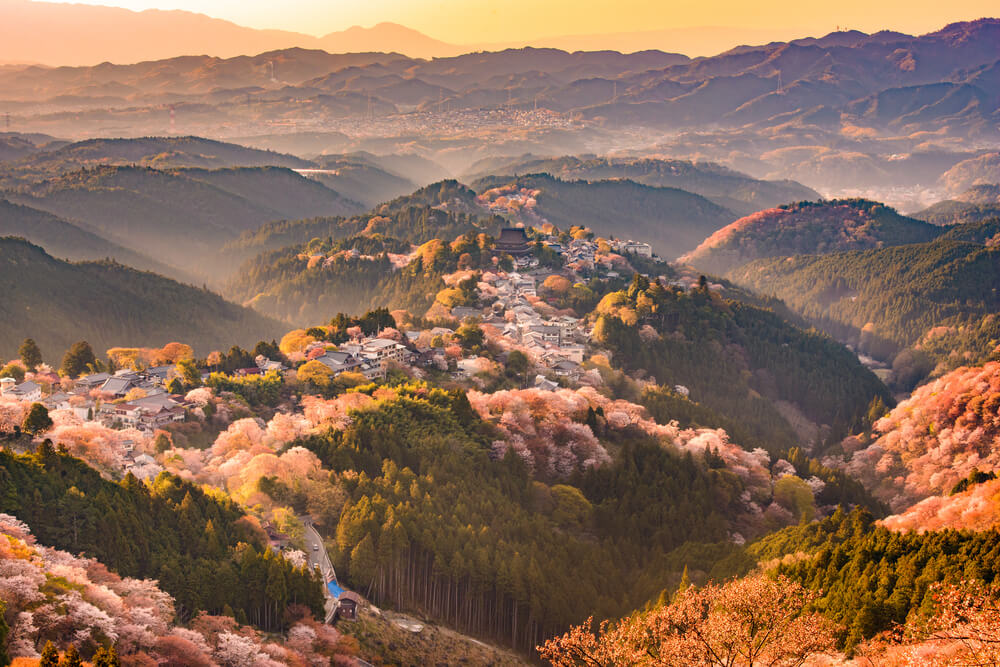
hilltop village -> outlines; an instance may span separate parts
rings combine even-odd
[[[649,244],[628,240],[598,239],[588,232],[570,240],[532,230],[532,239],[522,227],[502,228],[493,253],[510,263],[509,270],[462,271],[446,276],[446,283],[474,294],[472,300],[446,309],[438,302],[423,319],[434,326],[407,326],[383,312],[377,327],[348,326],[336,345],[322,328],[290,331],[280,343],[260,343],[252,353],[235,348],[226,353],[212,352],[197,366],[190,346],[175,342],[156,352],[126,348],[109,350],[106,366],[89,349],[78,377],[64,364],[58,373],[47,363],[30,369],[17,359],[2,370],[9,373],[0,379],[0,394],[8,413],[28,413],[33,404],[40,403],[59,425],[77,424],[84,428],[102,427],[114,433],[101,457],[108,473],[151,479],[165,468],[156,460],[167,432],[203,418],[204,399],[190,395],[194,387],[203,386],[222,391],[249,384],[276,388],[287,383],[309,390],[336,382],[384,381],[390,373],[452,381],[482,389],[502,369],[517,369],[519,386],[553,391],[560,387],[599,386],[603,381],[599,370],[586,362],[597,350],[592,339],[594,321],[559,306],[559,298],[574,284],[594,278],[623,287],[635,272],[627,258],[658,261]],[[691,287],[695,281],[663,276],[652,277],[677,290]]]

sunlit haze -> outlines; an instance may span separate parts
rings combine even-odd
[[[705,26],[731,27],[737,35],[741,29],[788,29],[791,37],[831,32],[839,27],[869,32],[888,28],[917,34],[934,30],[949,22],[979,18],[996,12],[995,0],[961,0],[953,2],[890,0],[874,3],[863,0],[828,3],[783,0],[766,4],[727,0],[652,2],[648,0],[620,0],[611,4],[602,0],[383,0],[289,0],[283,3],[264,0],[123,0],[119,2],[93,2],[85,3],[123,7],[138,11],[149,9],[177,9],[198,12],[256,28],[289,30],[319,35],[357,25],[368,26],[387,21],[403,24],[435,38],[457,44],[487,43],[526,40],[567,35],[582,35],[657,30]]]

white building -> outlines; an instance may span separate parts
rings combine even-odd
[[[40,400],[42,396],[41,387],[36,383],[28,381],[13,387],[4,392],[4,396],[15,398],[19,400],[32,402]]]

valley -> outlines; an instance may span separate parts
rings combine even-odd
[[[449,44],[420,41],[435,57],[278,46],[267,52],[100,64],[0,66],[0,109],[11,113],[0,143],[0,665],[77,667],[478,664],[579,666],[954,665],[995,664],[1000,540],[1000,197],[999,19],[983,18],[922,33],[842,31],[693,58],[666,50],[629,53],[533,48],[437,53]],[[233,33],[233,39],[290,39],[288,34]]]

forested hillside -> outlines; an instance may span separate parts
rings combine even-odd
[[[177,169],[170,172],[189,178],[207,183],[227,192],[237,195],[263,210],[269,209],[285,219],[298,219],[324,215],[347,214],[360,211],[363,205],[325,186],[313,179],[307,178],[288,168],[268,166],[264,167],[241,167],[218,169]]]
[[[722,298],[704,289],[685,291],[666,289],[637,276],[627,291],[611,293],[603,298],[596,311],[595,339],[613,350],[615,363],[631,371],[642,369],[664,386],[684,385],[692,398],[711,412],[696,419],[712,419],[711,413],[717,414],[715,426],[736,422],[730,435],[746,446],[759,446],[775,454],[796,446],[802,440],[778,407],[779,401],[792,404],[819,429],[811,435],[817,448],[866,425],[871,419],[869,412],[873,402],[892,403],[884,385],[845,348],[823,335],[798,329],[768,310]],[[646,399],[657,417],[657,404],[672,407],[662,396],[650,395]],[[661,417],[671,417],[671,409],[664,409]]]
[[[143,272],[110,261],[71,263],[53,258],[38,247],[20,239],[0,238],[0,312],[0,350],[6,356],[13,355],[25,337],[34,337],[50,361],[55,361],[75,341],[86,340],[99,352],[115,346],[161,346],[171,341],[184,340],[204,354],[215,348],[227,348],[234,343],[252,346],[255,341],[281,335],[283,329],[277,322],[248,309],[230,303],[210,291],[181,284],[155,274]]]
[[[896,382],[905,389],[933,372],[939,374],[961,364],[981,362],[990,354],[1000,338],[995,315],[1000,302],[994,287],[1000,277],[1000,249],[986,243],[999,231],[996,223],[987,222],[953,227],[940,241],[851,253],[762,260],[730,272],[729,278],[760,293],[773,295],[832,335],[877,358],[893,362]]]
[[[472,185],[480,195],[479,202],[495,211],[503,211],[512,219],[533,227],[548,222],[564,230],[576,225],[588,227],[601,236],[637,239],[650,243],[658,254],[665,257],[674,257],[694,248],[700,241],[736,218],[736,214],[701,196],[680,189],[647,186],[625,180],[613,181],[564,181],[541,173],[521,177],[498,176],[481,179]]]
[[[448,210],[484,214],[476,204],[476,194],[473,189],[453,179],[445,179],[424,186],[408,194],[397,197],[379,206],[377,210],[382,213],[386,213],[412,207],[438,207]]]
[[[798,203],[760,211],[729,224],[704,240],[697,248],[679,259],[701,270],[721,275],[756,259],[808,254],[822,254],[930,241],[941,231],[926,223],[899,215],[896,211],[880,203],[857,199]]]
[[[466,213],[466,207],[454,204],[453,192],[469,192],[456,183],[442,182],[381,206],[376,213],[348,219],[320,219],[268,225],[226,247],[225,252],[238,257],[254,248],[265,248],[292,240],[300,243],[265,252],[245,262],[223,289],[227,296],[267,314],[307,327],[330,312],[358,312],[379,307],[404,308],[422,317],[444,285],[443,275],[456,270],[467,253],[462,269],[492,265],[490,251],[495,235],[505,222],[500,217]],[[453,204],[431,206],[434,201]]]
[[[53,149],[69,143],[48,135],[37,133],[22,133],[5,131],[0,134],[0,161],[10,161],[47,149]]]
[[[366,214],[349,217],[323,217],[291,221],[284,220],[267,223],[256,229],[243,232],[239,237],[223,246],[221,255],[231,262],[243,261],[261,253],[305,244],[314,239],[335,241],[358,235],[382,235],[416,244],[420,244],[435,238],[454,238],[472,230],[481,230],[487,233],[496,233],[504,223],[503,219],[471,206],[440,207],[440,202],[428,203],[422,195],[423,189],[410,196],[391,201]],[[262,257],[259,263],[266,264],[268,260]]]
[[[154,271],[163,274],[176,274],[178,269],[166,266],[150,257],[111,242],[88,229],[68,222],[49,213],[16,204],[0,199],[0,235],[20,237],[43,247],[53,256],[73,260],[94,260],[111,258],[139,269]]]
[[[379,238],[367,242],[365,237],[354,237],[348,239],[303,247],[292,247],[264,253],[245,263],[225,289],[227,296],[260,312],[304,326],[323,319],[328,313],[345,312],[361,312],[367,309],[377,291],[397,268],[385,252],[400,242],[390,239],[388,247]],[[369,246],[370,253],[355,258],[350,251],[362,243]]]
[[[324,155],[316,158],[318,169],[308,173],[308,176],[349,198],[371,208],[381,203],[413,191],[420,185],[429,181],[437,180],[439,167],[422,175],[423,180],[418,183],[411,177],[393,171],[381,160],[375,156],[364,154],[355,155]]]
[[[936,225],[950,225],[980,222],[992,218],[1000,217],[1000,203],[976,203],[954,200],[945,200],[911,215],[915,218]]]

